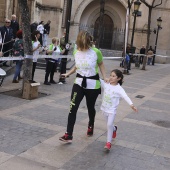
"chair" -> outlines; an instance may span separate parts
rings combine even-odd
[[[6,75],[6,72],[2,69],[0,67],[0,86],[2,86],[3,81]]]

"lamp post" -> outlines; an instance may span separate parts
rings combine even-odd
[[[68,55],[69,47],[68,43],[69,41],[69,36],[70,24],[71,16],[72,4],[72,0],[67,0],[66,3],[67,3],[66,14],[66,31],[65,38],[64,42],[65,41],[63,45],[65,49],[65,51],[63,55],[67,55]],[[64,58],[64,56],[63,57],[61,60],[61,65],[60,74],[59,83],[65,83],[65,78],[64,78],[60,75],[66,73],[66,70],[67,58]],[[68,46],[68,50],[67,48]]]
[[[157,46],[157,44],[158,38],[159,30],[163,28],[161,26],[162,20],[160,16],[157,20],[157,25],[156,38],[155,45],[155,49],[154,50],[156,55]],[[155,61],[155,55],[153,56],[152,65],[154,65]]]
[[[142,3],[138,0],[136,0],[134,3],[134,13],[133,11],[134,16],[134,20],[132,34],[131,43],[131,47],[133,47],[134,34],[136,21],[137,13],[138,15],[139,8],[141,4]]]

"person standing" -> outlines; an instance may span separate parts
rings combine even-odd
[[[39,55],[40,49],[39,49],[41,46],[40,41],[39,43],[40,33],[39,31],[35,31],[32,35],[32,44],[33,52],[33,56]],[[35,58],[33,58],[33,62],[32,73],[32,82],[34,80],[34,76],[37,63],[37,59]]]
[[[66,83],[65,78],[60,75],[67,73],[66,72],[67,58],[62,58],[61,61],[60,72],[59,83],[57,84],[62,84]],[[62,50],[66,50],[65,51],[63,54],[63,55],[67,55],[68,54],[68,50],[64,49],[67,47],[65,47],[66,45],[65,39],[66,33],[64,30],[64,35],[63,35],[61,39],[60,37],[60,46]]]
[[[50,20],[44,25],[44,29],[43,40],[43,46],[46,47],[47,45],[47,40],[50,33],[50,25],[51,21]]]
[[[44,21],[41,21],[37,27],[37,31],[41,32],[40,33],[40,36],[39,41],[42,46],[43,46],[43,41],[44,27]]]
[[[16,15],[13,14],[12,17],[11,23],[11,27],[13,30],[13,38],[15,39],[16,38],[16,34],[19,29],[19,24],[16,20]]]
[[[10,27],[11,21],[8,19],[5,20],[5,25],[1,27],[0,26],[0,30],[2,38],[2,42],[4,42],[4,45],[1,44],[0,49],[0,51],[2,47],[3,49],[2,48],[3,55],[4,57],[8,57],[10,52],[11,49],[12,51],[13,40],[14,36],[13,38],[13,29]],[[7,61],[6,60],[3,64],[3,66],[10,67],[7,65]]]
[[[139,64],[143,64],[143,60],[146,50],[144,46],[144,44],[140,50],[140,54],[144,54],[140,56],[139,60]]]
[[[137,110],[130,99],[127,95],[123,88],[121,86],[123,82],[123,74],[120,70],[116,69],[112,71],[111,72],[109,80],[109,83],[105,83],[103,80],[99,80],[101,81],[101,85],[104,90],[102,102],[101,107],[102,112],[105,117],[107,124],[107,141],[105,147],[104,145],[104,149],[109,150],[111,149],[111,144],[112,138],[115,138],[116,136],[117,126],[114,126],[113,124],[116,114],[117,106],[118,108],[120,98],[123,98],[130,106],[136,113],[137,111]]]
[[[37,30],[38,22],[36,21],[30,25],[31,30],[31,34]]]
[[[12,55],[19,57],[24,57],[24,52],[22,34],[22,30],[18,30],[20,31],[17,31],[16,36],[18,39],[14,44],[13,48],[13,52],[14,54]],[[23,60],[16,60],[15,63],[16,61],[16,66],[14,75],[12,83],[19,83],[19,80],[23,78],[20,76],[20,73],[23,62]],[[18,81],[17,79],[18,77]]]
[[[75,72],[77,73],[72,90],[71,96],[70,107],[70,111],[68,117],[67,130],[64,136],[60,137],[59,140],[64,142],[71,143],[73,138],[73,134],[74,124],[75,124],[77,111],[82,100],[84,96],[86,97],[86,101],[88,112],[89,120],[88,125],[87,136],[91,136],[93,135],[94,127],[95,116],[96,112],[95,107],[96,100],[98,96],[101,92],[100,82],[99,80],[98,67],[100,70],[104,80],[106,80],[104,63],[103,62],[103,57],[101,51],[96,48],[92,48],[91,37],[89,33],[85,31],[82,31],[78,34],[76,42],[77,48],[74,52],[73,54],[75,58],[75,66],[67,73],[61,75],[66,78],[67,77]]]
[[[154,54],[154,49],[153,51],[152,47],[151,45],[147,53],[147,59],[148,57],[147,65],[150,65],[152,61]]]
[[[46,71],[44,84],[47,85],[56,84],[56,82],[54,80],[54,73],[56,69],[58,60],[59,59],[55,60],[57,59],[48,58],[50,59],[46,59]],[[55,53],[62,54],[66,51],[63,50],[62,52],[59,46],[59,39],[55,38],[52,39],[52,44],[49,45],[47,52],[48,55],[53,55]],[[48,82],[48,78],[50,74],[50,82]]]

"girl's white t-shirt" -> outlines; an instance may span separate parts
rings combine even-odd
[[[39,41],[34,41],[36,42],[32,42],[32,47],[33,49],[37,48],[40,43]],[[39,48],[33,52],[33,56],[39,55],[40,50],[39,49]],[[37,62],[37,58],[33,58],[33,62]]]
[[[107,113],[116,114],[116,110],[118,106],[120,99],[121,98],[122,98],[130,105],[132,105],[133,104],[130,98],[129,98],[124,90],[119,84],[114,86],[108,83],[106,83],[102,80],[100,78],[101,85],[104,90],[102,101],[101,109],[102,111]]]
[[[98,64],[102,62],[103,61],[103,57],[100,51],[96,48],[91,48],[86,51],[83,51],[75,50],[73,54],[74,54],[75,60],[76,72],[82,76],[87,77],[96,76],[94,75],[98,74]],[[88,79],[88,78],[86,79],[87,85],[86,89],[99,89],[100,87],[100,81],[98,80]],[[79,84],[77,85],[81,86],[83,78],[80,78],[76,77],[75,82],[75,84]]]

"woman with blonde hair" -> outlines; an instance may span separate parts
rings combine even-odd
[[[81,102],[84,96],[86,97],[86,101],[88,112],[89,120],[88,125],[87,136],[91,136],[93,135],[95,116],[96,113],[95,108],[96,99],[101,92],[100,80],[99,79],[98,68],[100,69],[103,79],[106,80],[104,64],[103,63],[103,57],[101,51],[96,48],[92,47],[91,39],[91,35],[87,32],[86,31],[82,31],[78,34],[76,43],[77,47],[74,51],[73,54],[75,58],[75,65],[68,73],[64,74],[62,74],[63,77],[67,77],[75,72],[77,73],[75,81],[72,89],[70,107],[70,111],[68,117],[67,131],[66,131],[65,135],[58,139],[64,142],[72,142],[73,136],[73,130],[76,119],[76,116],[79,105]]]

